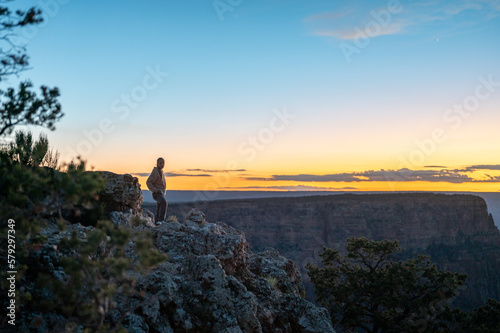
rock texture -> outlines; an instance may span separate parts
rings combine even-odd
[[[303,298],[304,290],[299,273],[295,264],[274,252],[252,253],[244,236],[241,232],[222,223],[200,223],[201,212],[193,211],[183,223],[173,222],[163,224],[154,230],[154,242],[160,251],[168,254],[170,259],[149,274],[138,279],[137,286],[140,295],[130,299],[120,305],[135,308],[127,319],[128,329],[137,332],[333,332],[327,310],[318,308]]]
[[[107,181],[105,190],[99,193],[99,200],[105,204],[107,211],[124,211],[132,209],[133,213],[142,212],[142,206],[143,200],[141,188],[137,177],[134,177],[129,174],[121,175],[106,171],[101,171],[96,173],[98,173],[104,177]]]
[[[175,222],[164,223],[156,228],[134,222],[140,215],[132,214],[128,208],[123,211],[113,211],[109,215],[116,226],[126,225],[136,232],[151,232],[155,245],[159,251],[168,254],[169,260],[142,274],[128,272],[135,275],[136,284],[132,295],[116,295],[117,309],[108,314],[106,321],[110,323],[121,322],[129,332],[159,332],[163,333],[180,332],[284,332],[325,333],[334,332],[328,312],[304,299],[304,289],[299,272],[295,263],[281,256],[275,251],[252,253],[243,233],[223,223],[209,223],[202,212],[193,209],[181,223]],[[64,273],[60,266],[60,260],[66,254],[59,252],[59,243],[74,232],[83,241],[94,227],[77,224],[68,224],[65,230],[61,232],[57,225],[49,223],[41,232],[48,240],[38,248],[30,251],[30,270],[41,270],[56,279],[64,279]],[[20,331],[51,332],[82,332],[84,328],[56,313],[42,314],[29,314]],[[127,253],[134,258],[134,243],[129,243]],[[24,288],[29,288],[29,281],[23,281]]]
[[[100,202],[104,204],[104,214],[111,219],[115,225],[128,225],[133,219],[144,220],[144,223],[151,227],[154,227],[154,214],[147,209],[142,209],[143,199],[141,188],[137,177],[134,177],[129,174],[117,174],[106,171],[99,171],[98,173],[107,180],[105,189],[98,194]]]
[[[255,250],[263,250],[270,247],[276,248],[279,252],[297,263],[303,276],[308,296],[313,296],[313,286],[309,283],[304,266],[309,262],[320,263],[319,254],[324,246],[333,247],[342,251],[345,247],[347,237],[363,236],[373,240],[398,239],[403,247],[418,253],[426,253],[443,268],[469,274],[467,289],[462,292],[458,300],[459,305],[468,308],[481,305],[488,298],[500,299],[500,234],[488,212],[486,204],[482,198],[471,195],[452,195],[421,193],[408,194],[399,193],[393,194],[316,196],[297,198],[276,198],[216,201],[187,204],[170,204],[169,213],[181,216],[182,212],[200,206],[207,214],[208,220],[221,221],[243,231]]]

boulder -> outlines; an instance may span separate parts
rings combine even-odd
[[[98,173],[104,177],[107,181],[106,187],[103,191],[99,193],[99,201],[105,204],[105,211],[127,211],[131,208],[133,214],[142,212],[142,207],[143,200],[141,188],[137,177],[134,177],[129,174],[125,174],[121,175],[106,171],[99,171]]]
[[[191,221],[196,223],[202,225],[206,224],[205,214],[199,210],[194,208],[192,209],[191,209],[185,217],[185,221]]]

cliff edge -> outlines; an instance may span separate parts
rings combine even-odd
[[[102,174],[108,179],[108,186],[101,196],[108,218],[117,226],[123,226],[135,234],[139,233],[144,237],[152,237],[154,246],[161,252],[168,255],[168,259],[152,269],[141,272],[131,271],[127,273],[134,277],[135,283],[132,293],[118,293],[112,301],[117,305],[106,314],[106,322],[112,326],[121,325],[130,332],[159,332],[163,333],[182,332],[305,332],[315,333],[334,332],[328,312],[307,301],[300,274],[294,262],[279,255],[276,251],[253,253],[243,233],[223,223],[208,223],[201,211],[192,209],[182,222],[173,221],[154,227],[149,212],[140,208],[142,197],[137,179],[127,175],[118,175],[107,172]],[[70,239],[72,234],[85,243],[89,240],[89,234],[96,228],[68,222],[64,231],[49,220],[41,232],[47,239],[44,243],[30,251],[30,270],[46,272],[52,278],[62,280],[66,278],[60,264],[65,254],[59,246],[64,239]],[[25,314],[18,331],[50,332],[83,332],[84,326],[58,313],[40,313]],[[126,246],[127,257],[137,257],[135,242],[131,241]],[[34,285],[27,275],[21,283],[27,292]],[[45,299],[51,300],[52,295],[41,295]],[[32,294],[41,294],[41,290],[32,290]]]

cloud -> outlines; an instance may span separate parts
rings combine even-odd
[[[462,183],[474,181],[469,176],[452,170],[417,170],[401,169],[399,170],[391,170],[367,171],[357,174],[367,178],[365,178],[366,181],[410,182],[416,181],[435,182]]]
[[[186,169],[180,172],[167,172],[164,174],[168,177],[212,177],[211,173],[234,172],[244,172],[248,170],[244,169],[226,170],[220,169]],[[151,174],[149,173],[134,173],[131,175],[142,177],[147,177]],[[203,172],[203,174],[195,173],[189,173],[192,172]]]
[[[442,182],[458,184],[462,183],[481,182],[500,182],[500,176],[489,176],[488,174],[486,179],[475,179],[466,174],[467,170],[449,170],[445,169],[439,170],[420,170],[401,169],[397,170],[379,170],[377,171],[371,170],[360,172],[317,175],[311,174],[281,175],[274,175],[267,177],[252,177],[242,178],[248,181],[285,181],[308,182],[417,182]],[[486,166],[493,168],[491,170],[500,170],[500,166]]]
[[[442,10],[446,15],[451,16],[457,15],[467,10],[480,10],[484,7],[479,3],[482,1],[465,1],[467,2],[454,1],[454,2],[449,4],[445,6]]]
[[[488,182],[493,183],[500,182],[500,176],[494,176],[486,175],[487,179],[475,180],[475,182]]]
[[[322,182],[354,182],[360,180],[353,174],[344,173],[342,174],[337,174],[315,175],[310,174],[288,175],[274,175],[270,177],[266,178],[262,177],[250,177],[244,178],[245,180],[256,181],[285,181]]]
[[[139,177],[147,177],[151,174],[149,173],[132,173],[131,175]]]
[[[491,165],[479,164],[464,167],[460,169],[449,169],[445,166],[435,165],[424,166],[425,170],[412,170],[408,169],[390,170],[370,170],[359,172],[336,173],[326,174],[283,174],[271,175],[266,177],[243,174],[239,174],[239,179],[250,182],[257,181],[271,182],[278,181],[289,181],[311,183],[345,182],[346,183],[370,182],[443,182],[456,184],[467,183],[495,183],[500,182],[500,176],[490,175],[487,174],[480,178],[471,177],[470,173],[480,170],[496,171],[500,171],[500,164]],[[228,187],[227,189],[259,189],[282,190],[351,190],[357,188],[349,187],[335,188],[304,185],[265,186]],[[185,169],[189,172],[168,172],[164,174],[168,177],[213,177],[210,173],[227,172],[235,172],[248,171],[244,169],[228,170],[210,169]],[[148,177],[150,173],[134,173],[133,176]],[[190,172],[205,172],[203,173],[188,173]]]
[[[478,170],[500,170],[500,165],[471,165],[473,166],[469,166],[464,169],[463,170],[463,171],[470,172]]]
[[[206,174],[191,174],[172,172],[168,172],[164,174],[167,177],[212,177],[212,175]],[[149,177],[150,173],[133,173],[132,175],[140,177]]]
[[[211,173],[230,172],[244,172],[248,170],[244,169],[236,169],[232,170],[214,169],[187,169],[184,171],[193,172],[202,172]]]
[[[500,0],[478,0],[481,2],[487,3],[491,8],[497,11],[500,11]]]
[[[318,21],[325,20],[331,20],[346,16],[349,12],[345,11],[346,12],[330,12],[313,15],[309,16],[304,19],[304,22]]]
[[[364,28],[358,27],[353,28],[345,29],[338,29],[317,31],[312,34],[319,36],[336,37],[334,38],[345,40],[351,40],[366,37],[367,33]],[[375,32],[370,32],[369,36],[374,37],[386,35],[393,35],[399,33],[405,26],[409,25],[409,23],[402,21],[391,23],[384,27],[381,26],[379,30]]]
[[[460,31],[468,31],[473,26],[498,16],[500,12],[500,0],[450,0],[446,1],[428,1],[406,2],[400,5],[401,10],[390,12],[387,5],[379,8],[375,7],[374,2],[367,2],[361,7],[310,15],[303,20],[310,30],[312,35],[335,38],[342,40],[351,40],[361,37],[376,37],[386,35],[402,34],[406,32],[414,33],[421,26],[429,28],[421,32],[428,34],[448,34]],[[474,15],[464,15],[464,12],[470,13]]]
[[[300,191],[311,191],[326,190],[330,191],[349,190],[355,190],[358,188],[352,187],[333,188],[327,187],[322,187],[303,185],[297,185],[293,186],[257,186],[235,187],[225,187],[221,189],[262,189],[277,190]]]
[[[168,172],[164,174],[168,177],[212,177],[212,175],[206,174],[192,174],[180,173],[172,172]]]

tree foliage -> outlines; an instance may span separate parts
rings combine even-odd
[[[437,332],[446,328],[448,318],[453,314],[448,302],[456,295],[457,289],[465,283],[466,275],[438,270],[427,257],[421,256],[403,261],[394,260],[394,255],[401,250],[398,241],[372,241],[362,237],[348,239],[346,256],[342,256],[336,249],[325,248],[321,256],[324,268],[311,264],[307,266],[308,273],[315,286],[317,299],[329,310],[333,321],[339,331],[382,332]]]
[[[31,166],[35,167],[40,166],[46,166],[58,170],[59,168],[59,153],[54,151],[49,148],[49,144],[47,136],[41,133],[38,140],[34,140],[31,132],[16,131],[15,136],[15,141],[9,144],[7,148],[2,149],[2,153],[7,157],[13,161],[18,162],[26,166]]]
[[[145,237],[126,227],[117,228],[109,221],[104,220],[98,222],[95,229],[89,232],[84,240],[80,239],[75,232],[60,242],[60,250],[68,254],[61,259],[61,264],[66,278],[58,279],[46,274],[39,275],[38,280],[40,285],[47,286],[51,291],[51,297],[47,299],[44,295],[39,295],[38,299],[42,300],[41,305],[46,310],[62,312],[67,318],[72,318],[75,324],[85,323],[86,331],[97,332],[120,331],[120,321],[129,309],[117,309],[122,313],[117,323],[104,322],[107,315],[116,308],[115,295],[122,297],[132,294],[135,280],[127,271],[139,271],[153,266],[165,260],[166,256],[155,250],[150,237]],[[131,257],[127,252],[133,248],[137,256]]]
[[[144,232],[135,232],[128,226],[116,227],[101,214],[91,216],[91,224],[95,225],[83,239],[73,232],[70,237],[63,238],[58,246],[62,256],[56,264],[61,268],[64,277],[54,276],[52,271],[34,262],[40,247],[48,239],[40,233],[43,226],[57,221],[62,231],[69,222],[63,218],[68,211],[73,216],[81,215],[99,205],[98,195],[105,187],[105,179],[97,173],[87,172],[84,161],[78,160],[67,165],[61,171],[43,165],[47,160],[47,156],[50,152],[48,140],[43,136],[34,141],[30,132],[16,132],[16,141],[0,152],[0,187],[5,190],[0,195],[1,212],[0,217],[4,222],[10,219],[16,220],[16,240],[18,247],[15,258],[19,263],[18,271],[19,285],[26,285],[28,281],[35,281],[33,286],[18,291],[20,308],[18,312],[27,318],[34,313],[56,313],[64,316],[76,326],[83,326],[87,332],[120,331],[120,320],[114,323],[104,322],[106,316],[117,307],[114,299],[116,295],[124,296],[133,289],[135,282],[129,272],[149,268],[166,259],[153,245],[151,236]],[[2,266],[7,256],[4,252],[7,247],[3,245],[0,250]],[[3,227],[1,233],[2,240],[6,239],[5,231]],[[130,257],[127,249],[133,249],[134,257]]]
[[[58,88],[49,88],[42,85],[40,97],[32,90],[33,84],[29,81],[20,82],[18,90],[11,87],[5,90],[0,89],[0,136],[12,133],[15,126],[20,125],[41,125],[53,130],[55,122],[62,117],[61,106],[58,101],[59,93]],[[20,45],[18,37],[19,29],[32,25],[40,24],[43,20],[41,11],[34,7],[24,10],[18,10],[12,11],[8,6],[0,6],[0,82],[5,81],[7,77],[18,74],[29,68],[29,58],[26,53],[25,45]],[[0,3],[8,3],[13,1],[7,0]]]
[[[47,313],[74,323],[73,329],[82,329],[86,332],[105,331],[120,331],[120,320],[105,323],[105,318],[116,306],[114,299],[117,293],[124,294],[135,285],[131,272],[151,267],[166,259],[153,246],[150,235],[133,231],[130,227],[116,227],[101,214],[92,215],[89,229],[84,238],[74,233],[60,241],[56,262],[51,263],[51,270],[36,260],[41,257],[39,251],[47,240],[47,236],[41,233],[42,226],[57,223],[62,231],[71,223],[65,216],[77,216],[99,205],[98,193],[105,188],[106,181],[100,174],[86,171],[86,163],[79,158],[63,167],[58,164],[58,153],[51,150],[46,136],[42,135],[36,141],[30,132],[17,131],[13,143],[0,148],[0,226],[0,266],[6,267],[7,220],[15,220],[17,286],[21,287],[16,290],[17,326],[29,324],[34,313],[42,314]],[[11,88],[0,90],[0,136],[4,137],[12,133],[19,125],[38,125],[53,129],[55,124],[62,116],[58,89],[41,86],[41,95],[34,94],[30,81],[20,82],[18,90]],[[41,10],[34,8],[12,11],[7,6],[0,6],[0,82],[4,82],[9,75],[15,75],[28,68],[29,62],[23,45],[16,44],[16,28],[42,23]],[[0,285],[4,291],[8,281],[3,270]],[[1,293],[0,301],[3,306],[7,304],[6,293]],[[10,2],[0,0],[0,4]],[[5,317],[0,320],[5,325]]]
[[[63,116],[60,103],[58,102],[59,92],[58,88],[54,88],[50,89],[45,86],[41,86],[41,96],[39,97],[32,90],[32,83],[28,81],[20,82],[18,92],[13,88],[8,88],[6,91],[0,90],[0,135],[10,134],[15,126],[22,125],[37,125],[44,126],[52,130],[56,129],[54,123]]]
[[[137,232],[128,226],[116,227],[101,214],[92,215],[90,224],[94,226],[83,239],[74,233],[69,237],[63,238],[58,246],[62,257],[54,264],[61,268],[64,277],[55,276],[53,271],[34,262],[40,248],[48,238],[41,233],[41,228],[50,223],[58,222],[62,231],[69,222],[64,218],[69,211],[71,216],[81,215],[99,205],[98,195],[105,187],[105,180],[99,173],[87,172],[84,161],[77,160],[59,170],[44,165],[51,152],[47,138],[42,135],[35,141],[30,132],[16,132],[16,141],[0,151],[0,186],[3,190],[0,196],[1,220],[15,219],[16,223],[16,259],[20,264],[17,269],[18,284],[26,287],[18,291],[19,313],[26,318],[35,313],[55,313],[63,316],[76,327],[81,326],[88,332],[120,331],[121,321],[105,322],[106,316],[116,308],[115,295],[124,296],[133,289],[135,282],[130,273],[149,268],[166,259],[153,245],[151,236],[144,232]],[[2,265],[6,266],[6,246],[1,246],[0,251]],[[0,235],[2,241],[6,239],[6,228],[2,228]],[[122,309],[122,319],[127,309]],[[56,156],[48,160],[58,161]],[[2,285],[6,285],[6,280],[2,279]],[[28,281],[33,284],[27,288]]]
[[[500,332],[500,301],[489,299],[484,306],[475,309],[469,313],[465,313],[457,311],[458,315],[458,321],[460,324],[455,331],[458,333],[495,333]]]
[[[41,228],[50,223],[58,222],[62,231],[69,222],[63,218],[66,212],[72,212],[71,216],[81,215],[99,204],[98,193],[105,188],[105,179],[97,173],[85,171],[85,161],[76,160],[59,171],[44,165],[50,152],[48,140],[42,135],[38,140],[34,140],[29,132],[17,132],[15,142],[0,152],[0,186],[3,190],[0,196],[1,213],[0,218],[4,221],[11,219],[16,220],[16,240],[17,244],[16,259],[20,264],[17,270],[18,284],[26,287],[18,291],[19,313],[27,318],[34,313],[55,313],[62,315],[77,326],[83,326],[88,332],[103,331],[120,331],[120,319],[113,323],[105,321],[105,317],[117,307],[114,298],[117,294],[122,297],[132,290],[135,282],[130,272],[149,268],[166,259],[153,245],[151,236],[144,232],[137,232],[128,226],[116,227],[99,214],[92,216],[91,224],[97,227],[92,228],[83,239],[74,233],[69,237],[63,238],[58,246],[62,256],[58,262],[52,263],[61,268],[63,276],[57,276],[51,271],[35,262],[40,248],[48,238],[41,233]],[[5,266],[6,246],[1,246],[0,251],[0,262]],[[2,241],[6,239],[6,229],[2,227],[0,234]],[[7,280],[2,279],[3,286]]]
[[[0,6],[0,81],[4,80],[5,77],[10,75],[17,74],[21,71],[25,70],[29,65],[28,58],[25,47],[24,45],[18,45],[16,37],[16,31],[21,28],[42,23],[43,19],[41,10],[34,7],[32,7],[26,10],[13,10],[6,6]],[[0,4],[6,4],[12,2],[12,0],[1,0]]]

